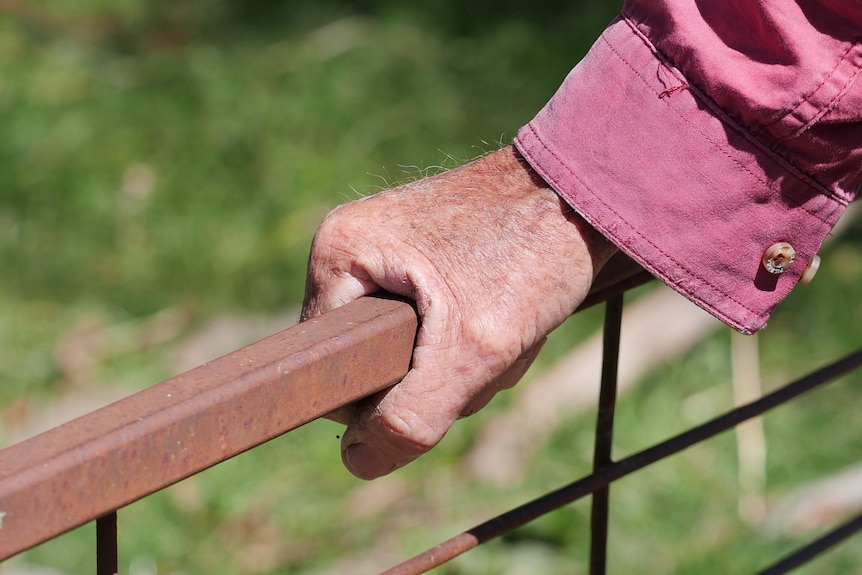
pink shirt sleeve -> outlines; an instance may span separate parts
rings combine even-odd
[[[567,202],[623,250],[667,284],[736,329],[749,334],[763,327],[772,311],[798,281],[828,233],[862,184],[862,0],[756,0],[648,0],[626,2],[621,14],[600,37],[586,57],[574,68],[556,95],[518,135],[514,143],[526,159]],[[778,242],[791,244],[796,260],[781,273],[769,272],[762,262],[765,251]]]

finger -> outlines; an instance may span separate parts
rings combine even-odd
[[[544,345],[546,338],[543,338],[522,355],[502,374],[492,383],[479,392],[479,394],[470,401],[461,412],[459,417],[464,418],[474,414],[484,408],[498,392],[512,387],[518,383],[533,363]]]
[[[301,314],[301,322],[346,304],[360,297],[380,291],[379,287],[370,279],[349,275],[336,278],[331,278],[324,282],[311,285],[307,288]]]
[[[357,411],[357,407],[354,403],[335,410],[325,415],[325,418],[335,422],[340,423],[346,426],[350,424],[350,421],[354,419]]]
[[[420,370],[412,370],[399,384],[359,405],[352,417],[342,439],[342,460],[350,472],[362,479],[372,479],[386,474],[409,463],[436,445],[455,421],[463,403],[449,390],[443,393],[441,379],[436,383]]]
[[[522,377],[536,357],[544,343],[543,339],[517,359],[507,370],[477,392],[457,383],[471,380],[471,373],[438,368],[446,363],[435,362],[436,369],[425,367],[412,370],[401,383],[355,407],[340,412],[336,417],[349,425],[342,439],[342,456],[345,466],[357,477],[371,479],[384,475],[412,461],[436,445],[456,420],[467,411],[475,412],[487,403],[498,391],[512,386]]]
[[[370,396],[339,408],[325,415],[326,419],[348,426],[358,421],[363,412],[373,410],[374,408],[389,391],[389,388]]]

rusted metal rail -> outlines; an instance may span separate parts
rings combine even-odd
[[[336,408],[391,386],[408,371],[418,321],[412,307],[402,301],[380,298],[365,298],[360,302],[335,310],[324,319],[308,321],[4,450],[0,452],[0,559],[9,557],[87,522],[107,515],[99,529],[111,530],[110,514],[117,509],[330,412]]]

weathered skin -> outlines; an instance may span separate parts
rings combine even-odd
[[[421,319],[411,370],[401,383],[367,401],[332,414],[332,418],[348,425],[341,443],[345,466],[359,478],[372,479],[405,465],[437,444],[457,418],[477,412],[499,391],[515,384],[533,361],[547,334],[568,317],[585,297],[596,274],[616,249],[592,228],[539,179],[510,146],[461,167],[340,206],[328,215],[316,234],[311,251],[303,318],[307,319],[359,297],[382,290],[414,299]]]

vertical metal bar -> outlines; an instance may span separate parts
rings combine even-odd
[[[594,473],[612,464],[613,425],[617,388],[618,362],[620,345],[623,296],[619,295],[608,300],[606,304],[603,338],[603,358],[594,450]],[[594,492],[592,497],[591,526],[590,575],[604,575],[606,570],[609,500],[609,485]]]
[[[96,521],[96,529],[97,575],[118,575],[117,524],[117,513],[114,511],[100,517]]]

